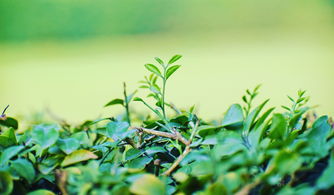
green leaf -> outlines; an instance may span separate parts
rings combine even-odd
[[[152,64],[146,64],[144,65],[146,69],[158,76],[162,77],[160,70],[154,65]]]
[[[178,69],[182,66],[180,65],[175,65],[170,67],[169,67],[166,72],[166,80]]]
[[[222,126],[226,126],[235,125],[240,123],[244,120],[243,116],[243,112],[242,107],[238,104],[233,104],[228,110],[222,122]]]
[[[153,175],[149,174],[145,174],[139,178],[133,183],[132,184],[130,188],[130,192],[140,195],[161,195],[166,194],[166,188],[165,184],[156,177]]]
[[[164,65],[164,64],[163,60],[159,59],[161,58],[155,57],[155,59],[160,65]]]
[[[302,164],[302,160],[298,154],[291,151],[283,150],[281,150],[272,160],[269,164],[267,169],[269,170],[273,169],[273,173],[278,173],[282,176],[284,176],[286,174],[291,174],[297,170]]]
[[[62,151],[67,154],[69,154],[76,150],[80,147],[80,143],[77,139],[73,138],[68,138],[64,139],[59,139],[57,142],[57,144]]]
[[[39,189],[41,190],[36,190],[28,193],[27,195],[56,195],[51,191],[43,189]]]
[[[66,156],[64,160],[62,161],[61,166],[66,166],[80,162],[98,158],[94,153],[88,150],[81,149],[76,151],[75,151],[71,153],[72,154]]]
[[[106,127],[107,132],[107,136],[110,138],[111,138],[116,141],[125,139],[127,137],[134,133],[135,130],[128,130],[129,126],[130,125],[126,122],[118,121],[114,121],[109,123],[108,123]]]
[[[180,55],[175,55],[169,60],[168,64],[172,64],[178,60],[183,56]]]
[[[35,170],[31,162],[25,159],[17,159],[11,163],[11,165],[16,172],[22,177],[26,179],[30,184],[33,183],[35,176]]]
[[[12,146],[10,147],[5,149],[2,153],[0,157],[0,165],[4,166],[5,165],[7,164],[10,159],[18,154],[24,147],[25,146]]]
[[[7,127],[11,127],[16,130],[17,128],[18,130],[18,121],[15,119],[11,117],[8,117],[4,120],[0,119],[0,125],[6,126]]]
[[[328,117],[326,116],[322,116],[316,120],[312,126],[312,128],[307,132],[309,132],[306,137],[307,141],[311,143],[308,147],[303,150],[303,152],[308,153],[316,154],[321,157],[326,156],[328,149],[329,151],[329,146],[327,143],[327,138],[331,130],[331,127],[328,122]]]
[[[319,178],[316,183],[317,188],[322,189],[327,189],[333,186],[334,186],[334,153],[334,149],[331,153],[330,160],[329,158],[329,163],[327,167],[323,172],[321,176]]]
[[[124,105],[124,101],[121,99],[114,99],[112,100],[105,105],[104,107],[108,107],[108,106],[120,104],[120,105]]]
[[[11,193],[13,189],[13,181],[11,176],[8,172],[0,171],[0,194],[3,195],[7,195],[11,194]]]
[[[214,146],[213,152],[216,158],[219,159],[225,156],[231,155],[239,151],[246,149],[244,145],[242,144],[243,142],[240,135],[237,133],[233,131],[227,131],[224,136],[224,140],[218,144]]]
[[[270,129],[268,130],[269,132],[269,137],[272,139],[276,139],[283,140],[287,135],[287,122],[283,114],[274,114],[272,119],[272,123]]]
[[[56,142],[59,136],[58,127],[54,125],[49,125],[41,124],[43,125],[38,125],[34,127],[31,134],[33,142],[40,145],[42,148],[43,149],[47,148],[52,145]]]
[[[270,99],[266,100],[260,105],[253,110],[246,118],[244,122],[244,124],[243,131],[247,133],[248,133],[256,118],[261,111],[265,105],[269,100]]]
[[[144,157],[137,158],[133,160],[132,160],[128,163],[128,167],[130,168],[137,169],[144,169],[146,165],[152,161],[153,159],[151,157],[143,156]]]
[[[126,151],[125,159],[126,161],[134,159],[142,155],[144,152],[135,148],[132,148]]]
[[[138,97],[136,97],[132,100],[134,101],[138,101],[143,102],[143,99]]]
[[[14,129],[13,128],[9,128],[5,130],[0,136],[0,146],[6,147],[11,146],[17,144],[17,141]]]

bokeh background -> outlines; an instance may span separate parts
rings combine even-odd
[[[185,56],[178,62],[183,65],[168,83],[167,99],[183,109],[196,104],[199,113],[207,119],[220,118],[230,104],[240,102],[245,89],[263,84],[257,103],[269,96],[272,104],[277,106],[289,104],[286,94],[295,96],[298,89],[305,89],[311,97],[310,105],[318,105],[316,111],[320,114],[334,115],[333,87],[334,79],[334,0],[222,0],[218,1],[188,0],[141,0],[135,1],[103,0],[0,0],[0,108],[10,104],[9,115],[29,116],[37,112],[44,112],[47,108],[57,115],[74,122],[103,115],[114,115],[120,112],[120,108],[103,108],[104,104],[114,98],[122,96],[122,82],[126,81],[130,91],[135,90],[146,72],[143,65],[152,62],[155,55],[167,60],[176,53]],[[144,112],[145,108],[134,103],[135,109]]]

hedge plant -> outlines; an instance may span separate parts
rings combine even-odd
[[[151,64],[144,65],[151,74],[140,81],[140,89],[148,92],[147,97],[136,97],[136,91],[128,94],[125,84],[122,98],[110,100],[105,106],[122,106],[125,112],[117,116],[85,121],[79,125],[72,125],[62,121],[33,125],[26,129],[20,129],[16,119],[6,116],[6,107],[0,118],[0,194],[144,194],[195,194],[199,195],[230,194],[277,194],[281,195],[330,194],[334,193],[334,137],[333,124],[327,116],[319,117],[312,113],[307,105],[309,98],[304,91],[298,91],[296,98],[289,97],[292,105],[284,106],[285,112],[275,112],[275,108],[266,108],[267,100],[259,105],[254,105],[253,101],[259,93],[259,86],[245,92],[241,103],[231,105],[222,118],[214,121],[206,121],[194,113],[194,106],[186,110],[179,109],[174,105],[166,100],[168,81],[181,66],[176,64],[182,56],[176,55],[166,62],[156,57],[157,65]],[[132,111],[131,104],[144,104],[150,113],[146,116]]]

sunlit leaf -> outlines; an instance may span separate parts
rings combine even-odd
[[[156,177],[155,176],[150,174],[145,174],[147,175],[144,175],[139,178],[131,185],[130,190],[132,193],[140,195],[159,195],[166,194],[166,189],[165,184]]]
[[[88,150],[81,149],[76,151],[75,151],[71,153],[72,154],[66,156],[64,160],[62,161],[61,166],[66,166],[80,162],[98,158],[94,153]]]

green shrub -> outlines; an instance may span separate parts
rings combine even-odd
[[[289,97],[292,106],[283,106],[286,112],[273,114],[274,108],[264,109],[268,100],[254,108],[253,101],[259,93],[259,85],[253,90],[248,90],[242,98],[243,104],[232,104],[221,121],[205,121],[196,115],[193,107],[188,110],[180,110],[166,101],[166,83],[180,66],[175,64],[182,56],[176,55],[166,63],[157,57],[158,66],[146,63],[146,68],[151,74],[142,81],[140,87],[149,91],[147,98],[153,99],[153,103],[135,96],[136,92],[128,94],[124,85],[123,98],[112,100],[104,106],[122,105],[125,113],[117,117],[105,118],[85,122],[77,126],[72,126],[62,122],[58,124],[39,124],[18,133],[18,122],[2,113],[0,123],[1,132],[0,139],[0,194],[26,194],[141,194],[300,194],[331,193],[334,189],[334,138],[332,126],[327,116],[318,117],[307,113],[310,108],[306,106],[309,98],[305,95],[305,91],[299,91],[296,99]],[[132,112],[130,105],[136,101],[142,103],[152,112],[153,116],[144,117]],[[175,115],[166,115],[166,109],[175,110]]]

